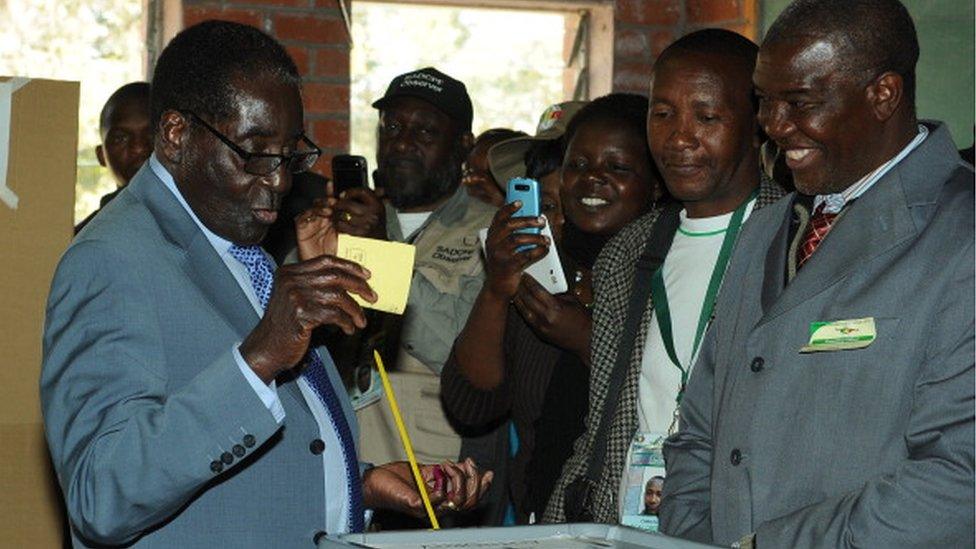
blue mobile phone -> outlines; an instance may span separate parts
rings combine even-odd
[[[511,203],[517,200],[521,201],[522,205],[513,215],[513,217],[539,217],[541,213],[541,199],[539,182],[535,179],[520,177],[515,177],[509,180],[507,187],[506,203]],[[518,229],[517,232],[527,234],[540,234],[541,228],[533,228]],[[535,245],[523,245],[516,249],[520,252],[533,248]]]

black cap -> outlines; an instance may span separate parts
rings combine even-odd
[[[407,96],[420,98],[430,103],[461,125],[463,130],[471,131],[473,116],[473,107],[465,86],[463,83],[431,67],[421,69],[398,76],[392,80],[384,96],[372,104],[373,107],[382,110],[394,98]]]

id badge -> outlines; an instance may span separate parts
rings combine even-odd
[[[623,479],[622,510],[621,523],[626,526],[652,532],[658,532],[658,514],[664,482],[665,468],[662,449],[667,433],[637,433],[631,443]]]

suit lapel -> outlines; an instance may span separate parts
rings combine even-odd
[[[912,237],[916,232],[902,190],[901,171],[897,165],[861,197],[849,205],[813,255],[766,311],[760,326],[827,289],[851,273],[860,269],[874,258]],[[786,258],[785,242],[778,234],[772,246],[782,249],[779,253],[771,249],[767,257],[764,291],[764,306],[767,290],[776,276],[782,281]],[[779,231],[788,230],[790,213],[788,209]]]
[[[206,237],[201,232],[198,237],[193,239],[189,244],[185,258],[184,269],[214,307],[234,328],[242,337],[247,335],[255,326],[259,318],[250,302]]]
[[[130,184],[131,189],[143,202],[154,217],[167,240],[183,252],[182,267],[192,281],[201,291],[215,310],[243,337],[252,330],[258,319],[257,315],[244,293],[206,237],[179,202],[152,171],[147,162]]]
[[[790,224],[792,211],[793,199],[787,202],[781,216],[782,220],[767,252],[764,265],[761,305],[764,312],[768,312],[783,291],[785,282],[784,275],[787,257]]]

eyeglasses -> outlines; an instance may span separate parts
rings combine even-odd
[[[247,151],[243,149],[197,115],[190,111],[184,111],[203,126],[239,156],[244,162],[243,170],[247,173],[259,176],[265,176],[271,174],[284,163],[289,171],[294,174],[304,172],[311,168],[318,159],[322,150],[303,134],[299,140],[312,149],[289,154],[257,153]]]

